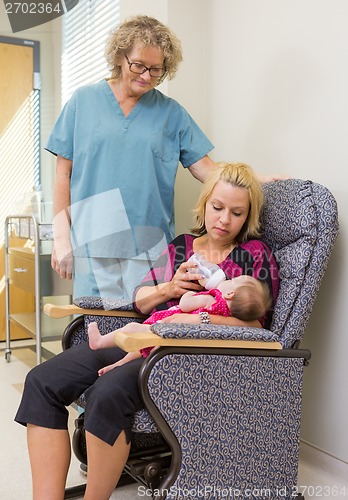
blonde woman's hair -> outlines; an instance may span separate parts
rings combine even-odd
[[[272,298],[268,286],[264,283],[256,279],[252,281],[245,283],[237,288],[234,293],[231,303],[231,315],[244,321],[251,321],[260,319],[272,308]]]
[[[170,79],[174,78],[179,65],[183,58],[181,43],[174,33],[165,25],[156,19],[148,16],[134,16],[123,22],[116,30],[112,32],[106,46],[105,55],[112,78],[119,78],[122,72],[119,63],[120,59],[126,55],[132,49],[135,44],[140,42],[146,46],[156,47],[162,50],[164,55],[164,65],[166,72],[162,77],[158,79],[158,84],[162,82],[167,76]]]
[[[217,183],[221,181],[228,183],[234,186],[246,189],[248,193],[250,205],[248,216],[240,232],[235,239],[235,243],[241,243],[249,239],[259,237],[260,221],[260,215],[264,200],[262,187],[256,177],[252,168],[244,163],[234,163],[218,162],[218,168],[214,170],[204,184],[199,198],[194,211],[194,224],[191,232],[200,236],[206,234],[205,219],[205,215],[206,205]]]

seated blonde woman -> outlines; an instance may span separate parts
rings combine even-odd
[[[99,377],[99,369],[121,360],[127,355],[120,347],[92,350],[86,342],[65,351],[32,369],[27,376],[21,402],[15,420],[27,427],[28,444],[34,488],[36,498],[63,498],[65,483],[70,461],[70,444],[68,430],[68,412],[66,408],[84,392],[86,401],[85,416],[88,468],[86,499],[104,499],[109,498],[119,479],[129,455],[133,414],[144,407],[138,386],[138,375],[144,360],[139,357],[121,365]],[[229,280],[246,274],[266,284],[274,302],[278,291],[278,268],[270,250],[259,238],[259,219],[263,201],[263,191],[252,169],[246,165],[240,164],[221,164],[204,184],[196,209],[193,234],[183,234],[174,239],[160,256],[151,270],[134,292],[134,302],[137,309],[144,314],[166,309],[179,304],[181,297],[188,292],[201,292],[203,287],[197,282],[197,274],[192,271],[192,262],[187,262],[193,253],[200,252],[207,261],[218,264]],[[247,322],[230,315],[210,314],[209,319],[212,324],[268,326],[271,317],[269,313],[258,321]],[[205,319],[202,314],[177,313],[163,319],[163,322],[198,323]]]

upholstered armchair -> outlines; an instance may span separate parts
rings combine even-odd
[[[297,484],[303,372],[311,353],[299,347],[338,232],[338,219],[336,201],[326,187],[308,180],[291,179],[267,184],[264,188],[266,202],[262,217],[262,238],[273,251],[279,266],[281,282],[270,330],[209,325],[155,324],[144,334],[119,334],[118,345],[129,351],[150,345],[159,345],[144,362],[138,382],[147,408],[134,416],[132,451],[124,472],[154,490],[154,498],[180,499],[187,498],[203,499],[228,498],[292,498],[297,496]],[[96,320],[102,332],[106,333],[130,321],[142,321],[131,308],[117,301],[88,298],[79,298],[65,314],[82,313],[67,329],[63,341],[65,349],[86,340],[86,324]],[[84,448],[83,421],[83,416],[78,420],[73,447],[79,459],[86,463]],[[65,311],[48,306],[47,310],[51,315],[61,316]],[[83,407],[83,394],[79,403]]]

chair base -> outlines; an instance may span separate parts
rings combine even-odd
[[[124,469],[124,471],[128,474],[138,483],[153,491],[159,487],[165,476],[170,466],[172,456],[170,451],[163,453],[146,457],[129,458]]]

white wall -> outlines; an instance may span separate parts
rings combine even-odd
[[[305,370],[302,437],[316,446],[348,462],[346,419],[348,407],[346,394],[348,337],[345,332],[344,312],[348,297],[346,261],[343,257],[343,248],[347,248],[348,192],[348,153],[346,145],[348,106],[347,32],[348,4],[345,0],[213,0],[121,0],[121,18],[136,14],[154,15],[170,25],[182,41],[184,52],[184,61],[175,80],[166,84],[164,90],[181,102],[191,113],[216,146],[213,156],[216,160],[243,160],[262,173],[281,173],[303,178],[310,178],[329,187],[339,203],[341,232],[309,324],[303,346],[312,349],[312,360]],[[43,143],[60,109],[59,82],[59,20],[17,34],[18,36],[42,41],[42,137]],[[179,172],[176,190],[177,232],[186,231],[191,223],[190,209],[197,198],[200,185],[186,172]],[[3,4],[0,2],[0,34],[12,36]],[[48,180],[53,173],[48,154],[43,153],[43,166]]]
[[[293,177],[308,178],[325,185],[332,191],[338,202],[340,214],[340,235],[302,345],[312,350],[312,359],[304,375],[302,438],[348,462],[347,416],[348,412],[347,384],[348,376],[346,356],[348,349],[344,310],[348,301],[347,266],[342,249],[347,248],[348,198],[348,152],[347,148],[348,84],[348,34],[347,30],[348,4],[345,0],[214,0],[208,0],[208,20],[207,31],[209,46],[206,68],[202,68],[201,77],[209,80],[209,111],[210,137],[216,146],[216,155],[220,159],[245,161],[261,172],[288,174]]]

